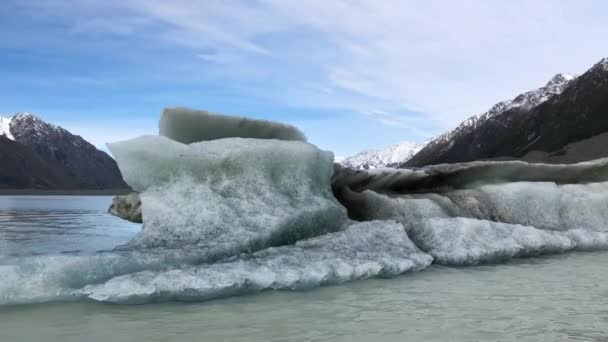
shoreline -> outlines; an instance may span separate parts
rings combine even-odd
[[[77,189],[67,190],[25,189],[0,189],[0,196],[13,195],[33,195],[64,196],[112,196],[125,195],[133,191],[129,189]]]

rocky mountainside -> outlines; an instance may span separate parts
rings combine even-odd
[[[411,142],[401,142],[401,143],[389,146],[380,150],[366,150],[345,159],[340,164],[343,166],[354,169],[372,169],[396,166],[406,162],[425,146],[424,145]]]
[[[9,189],[71,189],[123,189],[128,188],[122,178],[115,161],[107,154],[97,149],[81,137],[73,134],[62,128],[48,123],[29,113],[21,113],[9,118],[0,117],[0,159],[2,163],[0,167],[0,188]]]
[[[519,159],[531,161],[554,163],[582,161],[608,155],[608,149],[604,149],[598,142],[605,140],[602,134],[608,131],[608,59],[603,59],[582,75],[578,77],[568,74],[559,74],[553,77],[546,86],[522,94],[511,100],[501,102],[492,107],[488,112],[467,119],[455,129],[436,138],[402,166],[417,166],[491,159]],[[578,144],[577,151],[588,151],[576,156],[567,153],[572,149],[573,144]]]

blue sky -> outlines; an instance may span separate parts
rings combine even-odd
[[[495,102],[542,85],[556,72],[581,73],[608,53],[606,45],[608,4],[604,1],[469,1],[245,0],[241,1],[81,0],[3,0],[0,6],[0,113],[7,115],[26,110],[72,130],[101,147],[104,143],[157,132],[157,119],[165,106],[183,106],[287,122],[299,126],[312,142],[341,156],[406,140],[421,142],[450,128],[467,117],[485,111]]]

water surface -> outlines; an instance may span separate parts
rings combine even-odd
[[[107,214],[107,210],[112,200],[112,196],[25,196],[0,196],[0,258],[49,254],[88,253],[111,249],[130,240],[140,229],[140,225],[130,223]]]

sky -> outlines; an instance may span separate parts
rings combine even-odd
[[[2,0],[0,4],[0,114],[8,116],[18,112],[32,112],[52,123],[59,124],[102,148],[106,142],[122,140],[144,134],[158,134],[157,122],[164,107],[180,106],[291,123],[303,130],[311,142],[340,156],[348,156],[368,148],[379,148],[402,141],[423,142],[451,128],[469,116],[485,112],[496,102],[541,86],[558,72],[581,73],[607,55],[608,1],[516,0],[403,1],[393,0],[171,0]]]

